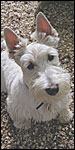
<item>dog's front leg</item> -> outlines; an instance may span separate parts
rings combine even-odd
[[[25,128],[23,129],[29,129],[31,125],[31,121],[29,118],[28,120],[24,118],[26,117],[23,116],[23,109],[18,105],[17,104],[15,99],[15,103],[9,95],[6,100],[7,100],[7,109],[11,119],[13,120],[13,125],[17,128],[23,128],[21,129]]]

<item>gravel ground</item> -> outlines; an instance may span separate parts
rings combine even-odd
[[[8,26],[12,28],[16,33],[22,37],[28,37],[31,42],[30,36],[31,32],[35,29],[34,23],[37,12],[42,11],[48,18],[52,24],[57,30],[59,34],[60,38],[59,46],[58,47],[59,51],[59,55],[60,61],[62,66],[67,69],[71,76],[71,91],[72,99],[74,99],[74,15],[74,5],[73,1],[45,1],[40,3],[38,8],[38,1],[2,1],[1,4],[1,32],[1,40],[3,40],[3,33],[4,27]],[[32,122],[31,124],[31,128],[28,130],[19,130],[14,128],[12,124],[12,122],[7,112],[6,107],[6,103],[5,98],[6,100],[6,94],[2,93],[1,96],[2,101],[1,102],[1,149],[74,149],[74,119],[68,124],[60,124],[57,120],[53,120],[48,122],[42,123],[36,123]],[[73,101],[70,107],[73,113],[74,111],[74,101]]]

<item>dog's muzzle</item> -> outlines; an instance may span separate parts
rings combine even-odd
[[[56,83],[55,87],[51,88],[48,88],[44,90],[48,93],[46,94],[52,95],[56,95],[58,93],[59,89],[58,83],[57,85]]]

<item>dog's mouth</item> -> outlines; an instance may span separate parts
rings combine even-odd
[[[53,95],[56,95],[59,91],[59,87],[57,83],[55,86],[56,87],[50,88],[46,88],[45,90],[47,94],[55,96]]]
[[[53,96],[57,94],[59,90],[59,87],[57,83],[53,88],[49,88],[45,89],[46,93],[50,95],[54,95]],[[38,109],[43,105],[45,104],[42,102],[35,108]],[[50,106],[48,103],[48,111]]]

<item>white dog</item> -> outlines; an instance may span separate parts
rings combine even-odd
[[[27,39],[23,39],[17,36],[13,31],[8,28],[5,28],[4,33],[5,41],[3,41],[2,45],[6,50],[2,52],[1,61],[2,68],[1,69],[1,85],[2,91],[4,91],[8,93],[7,102],[7,108],[10,116],[14,123],[14,127],[21,128],[25,127],[27,129],[30,125],[31,118],[37,122],[46,121],[54,119],[58,117],[60,121],[64,123],[68,122],[72,119],[73,115],[69,108],[69,106],[72,100],[71,101],[70,88],[70,75],[60,66],[57,48],[59,39],[57,31],[55,30],[47,19],[41,11],[37,16],[36,19],[36,32],[32,34],[32,38],[36,38],[38,42],[34,42],[28,45],[27,44]]]

